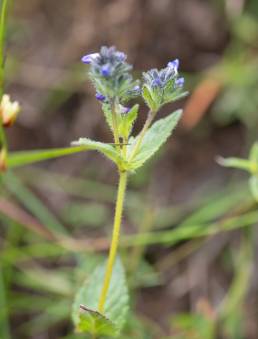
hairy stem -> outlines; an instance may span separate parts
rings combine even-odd
[[[100,297],[98,307],[99,312],[103,312],[106,299],[112,275],[113,267],[115,262],[117,251],[119,240],[120,231],[122,214],[127,181],[127,172],[119,172],[119,183],[117,196],[115,213],[113,231],[111,244],[105,275]]]
[[[116,146],[116,147],[119,151],[120,147],[119,145],[120,143],[118,132],[118,128],[116,112],[115,103],[116,102],[112,102],[111,106],[112,114],[112,122],[113,128],[114,142]]]

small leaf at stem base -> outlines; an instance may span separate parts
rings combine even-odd
[[[94,335],[109,337],[111,338],[115,336],[117,332],[117,329],[114,323],[98,311],[92,310],[83,305],[80,305],[79,324],[78,328],[75,329],[79,332],[81,332],[88,333]]]
[[[87,279],[77,293],[75,299],[73,306],[72,318],[77,331],[97,336],[102,335],[108,337],[115,337],[118,335],[125,323],[128,310],[128,292],[126,283],[124,270],[120,259],[116,259],[109,288],[107,297],[104,308],[104,314],[100,313],[97,309],[105,273],[106,267],[106,263],[97,266],[95,270],[89,279]]]

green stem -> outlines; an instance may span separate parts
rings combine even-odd
[[[2,97],[3,92],[4,64],[4,50],[5,34],[6,22],[7,10],[8,0],[2,0],[1,12],[0,19],[0,93]]]
[[[116,147],[119,151],[120,149],[119,143],[120,144],[118,132],[118,126],[116,112],[115,106],[115,102],[112,102],[111,106],[112,114],[112,122],[113,128],[114,142],[116,146]]]
[[[133,159],[142,143],[144,137],[156,114],[156,112],[152,111],[151,110],[148,114],[148,116],[142,129],[137,140],[136,144],[135,144],[133,149],[132,150],[129,158],[129,162]]]
[[[0,267],[0,335],[2,335],[1,338],[9,339],[10,337],[10,332],[8,314],[8,309],[6,297],[6,292],[7,292],[6,288],[3,274],[3,270],[1,266]]]
[[[127,181],[127,172],[119,172],[119,183],[117,197],[115,213],[113,231],[112,239],[109,254],[103,285],[99,301],[98,308],[99,312],[103,312],[106,299],[112,275],[113,268],[117,252],[119,240],[120,231],[122,214]]]
[[[5,32],[6,24],[7,10],[8,0],[2,0],[1,12],[0,19],[0,98],[1,100],[4,90],[4,52]],[[3,126],[1,121],[0,126],[0,138],[1,148],[8,150],[7,149],[7,143],[5,134]]]
[[[8,147],[7,143],[6,136],[3,125],[2,124],[1,122],[0,125],[0,139],[1,149],[5,149],[7,152]]]

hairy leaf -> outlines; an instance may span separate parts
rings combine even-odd
[[[155,122],[151,127],[146,133],[144,137],[141,145],[138,151],[133,158],[131,164],[129,165],[132,170],[136,169],[143,165],[145,161],[146,161],[157,152],[161,145],[165,143],[168,138],[177,124],[182,114],[182,110],[179,110],[166,117]],[[130,145],[129,146],[129,155],[132,150],[139,137],[139,135],[136,139],[129,141]]]
[[[114,323],[100,313],[96,311],[89,309],[83,305],[80,305],[79,324],[79,328],[77,328],[78,332],[86,333],[91,336],[88,338],[96,337],[94,338],[98,338],[101,336],[102,339],[104,335],[104,337],[107,338],[115,338],[113,337],[117,335],[117,329]]]
[[[148,107],[152,110],[156,110],[156,105],[155,101],[154,101],[152,96],[153,94],[151,90],[148,86],[144,85],[142,89],[142,96]]]
[[[135,104],[130,110],[127,114],[124,114],[120,116],[119,123],[119,135],[128,139],[128,138],[130,134],[134,123],[137,117],[138,113],[139,105],[137,104]]]
[[[105,274],[106,264],[102,264],[97,267],[89,279],[85,281],[85,282],[78,292],[75,298],[72,315],[77,331],[92,334],[99,334],[107,336],[114,336],[118,335],[124,325],[126,319],[128,308],[128,292],[125,277],[124,270],[120,260],[117,258],[113,271],[110,285],[104,309],[104,314],[99,313],[97,310],[99,299]],[[80,310],[80,305],[83,305],[83,316]],[[102,331],[97,333],[96,331]]]
[[[121,160],[119,155],[116,150],[112,145],[105,143],[94,141],[90,139],[86,138],[81,138],[77,141],[72,142],[72,145],[77,146],[83,146],[88,150],[96,150],[100,152],[110,159],[116,163],[119,163],[120,159]]]
[[[105,103],[102,104],[102,109],[104,113],[107,123],[111,130],[112,131],[113,131],[112,114],[111,108],[110,105],[111,104]]]

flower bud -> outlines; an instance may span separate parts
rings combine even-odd
[[[83,63],[89,64],[89,76],[92,81],[93,82],[97,92],[102,94],[107,100],[114,100],[114,98],[120,99],[122,101],[128,100],[135,95],[131,95],[132,89],[136,83],[133,79],[131,74],[132,66],[125,61],[127,57],[125,53],[119,51],[114,47],[110,47],[102,46],[98,53],[93,53],[85,55],[82,59]]]
[[[166,67],[160,70],[156,69],[152,69],[148,71],[143,73],[143,81],[144,79],[142,95],[145,101],[151,110],[156,111],[162,106],[167,103],[174,101],[183,96],[187,93],[183,92],[184,82],[184,78],[182,77],[178,78],[179,59],[174,60],[169,62]]]
[[[86,64],[91,64],[91,62],[99,56],[99,53],[90,53],[92,54],[88,54],[82,57],[81,61]]]
[[[182,77],[178,78],[175,82],[175,88],[182,88],[184,85],[185,80],[183,79],[185,78]]]
[[[0,106],[0,115],[2,119],[2,123],[4,127],[8,127],[12,126],[15,121],[18,114],[20,110],[20,106],[18,102],[17,101],[11,102],[10,97],[9,95],[5,94],[4,94],[1,101]]]
[[[175,70],[176,74],[178,71],[179,65],[179,61],[180,60],[176,59],[172,61],[170,61],[167,65],[167,66]]]
[[[98,101],[104,102],[106,99],[106,97],[100,93],[98,91],[95,96]]]
[[[101,69],[101,73],[103,77],[109,77],[111,73],[111,69],[110,65],[106,64],[102,66]]]
[[[125,114],[124,115],[128,113],[130,111],[130,107],[125,107],[127,106],[120,105],[121,113],[121,114]]]

